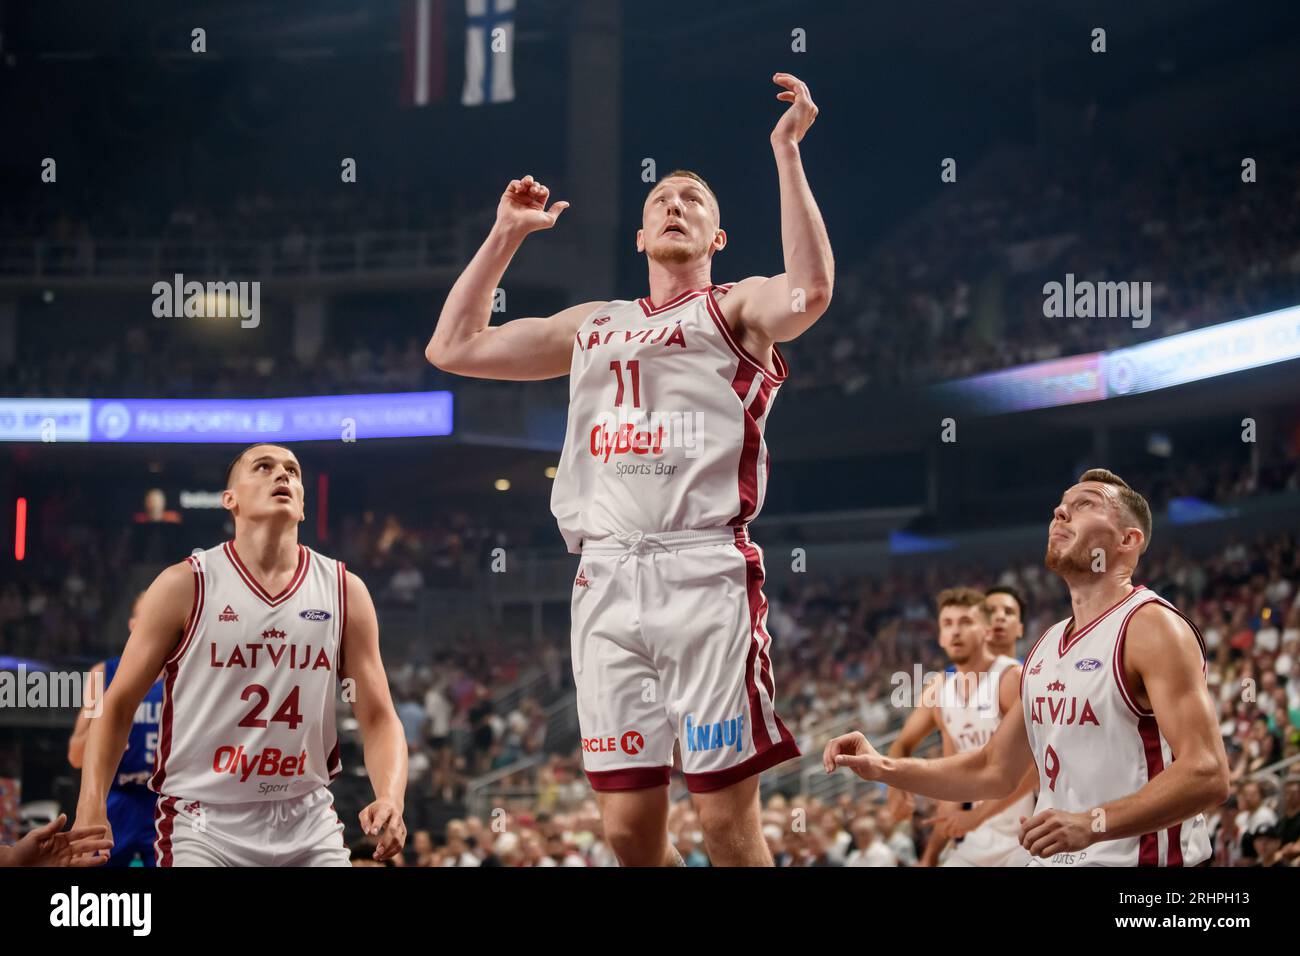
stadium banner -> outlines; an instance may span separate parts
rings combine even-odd
[[[0,399],[0,441],[155,443],[251,443],[257,441],[337,440],[349,441],[379,438],[450,436],[453,426],[453,399],[451,391],[244,400],[116,399]]]
[[[935,394],[941,399],[952,403],[954,408],[989,415],[1031,410],[1099,400],[1105,397],[1101,363],[1102,353],[1096,352],[1024,365],[941,384],[934,387]]]
[[[1038,362],[933,385],[930,394],[952,407],[979,414],[992,415],[1063,406],[1149,392],[1300,358],[1300,305],[1289,308],[1177,334],[1129,347]]]
[[[160,443],[331,440],[442,436],[451,434],[453,402],[451,391],[349,395],[247,400],[224,399],[206,400],[151,399],[92,400],[91,441]]]
[[[53,442],[57,441],[84,442],[89,440],[91,416],[91,402],[86,399],[0,399],[0,441]]]
[[[1269,313],[1182,333],[1134,346],[1105,353],[1102,359],[1108,398],[1137,394],[1189,383],[1300,357],[1300,305]]]

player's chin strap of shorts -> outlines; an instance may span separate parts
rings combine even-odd
[[[622,565],[628,558],[645,550],[644,545],[657,546],[666,552],[671,553],[671,549],[653,533],[647,533],[640,530],[624,533],[616,533],[612,535],[625,547],[617,562]]]

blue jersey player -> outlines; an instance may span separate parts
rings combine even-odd
[[[161,679],[154,683],[135,712],[126,750],[119,764],[107,801],[107,811],[114,841],[112,854],[105,865],[109,867],[131,867],[138,854],[142,866],[154,867],[155,815],[156,795],[148,789],[149,778],[153,775],[163,697],[163,684]],[[75,769],[81,767],[90,721],[83,711],[78,717],[69,745],[69,761]],[[113,680],[120,658],[114,657],[94,666],[92,673],[102,673],[103,677],[100,699]],[[134,629],[135,608],[129,628]]]

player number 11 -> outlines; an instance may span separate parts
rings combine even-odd
[[[628,360],[626,364],[631,384],[632,398],[632,405],[640,408],[639,377],[639,360]],[[613,360],[610,364],[610,369],[615,373],[617,380],[617,391],[614,404],[618,406],[623,404],[624,398],[624,381],[621,363]]]

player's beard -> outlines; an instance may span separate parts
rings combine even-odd
[[[698,242],[678,242],[670,241],[657,242],[647,246],[647,255],[652,259],[661,263],[682,264],[692,262],[704,255],[708,247],[708,242],[702,240]]]
[[[1044,563],[1047,569],[1064,578],[1078,574],[1091,573],[1093,561],[1092,553],[1100,542],[1094,541],[1091,548],[1082,538],[1076,537],[1065,550],[1054,549],[1049,539],[1044,559]]]

